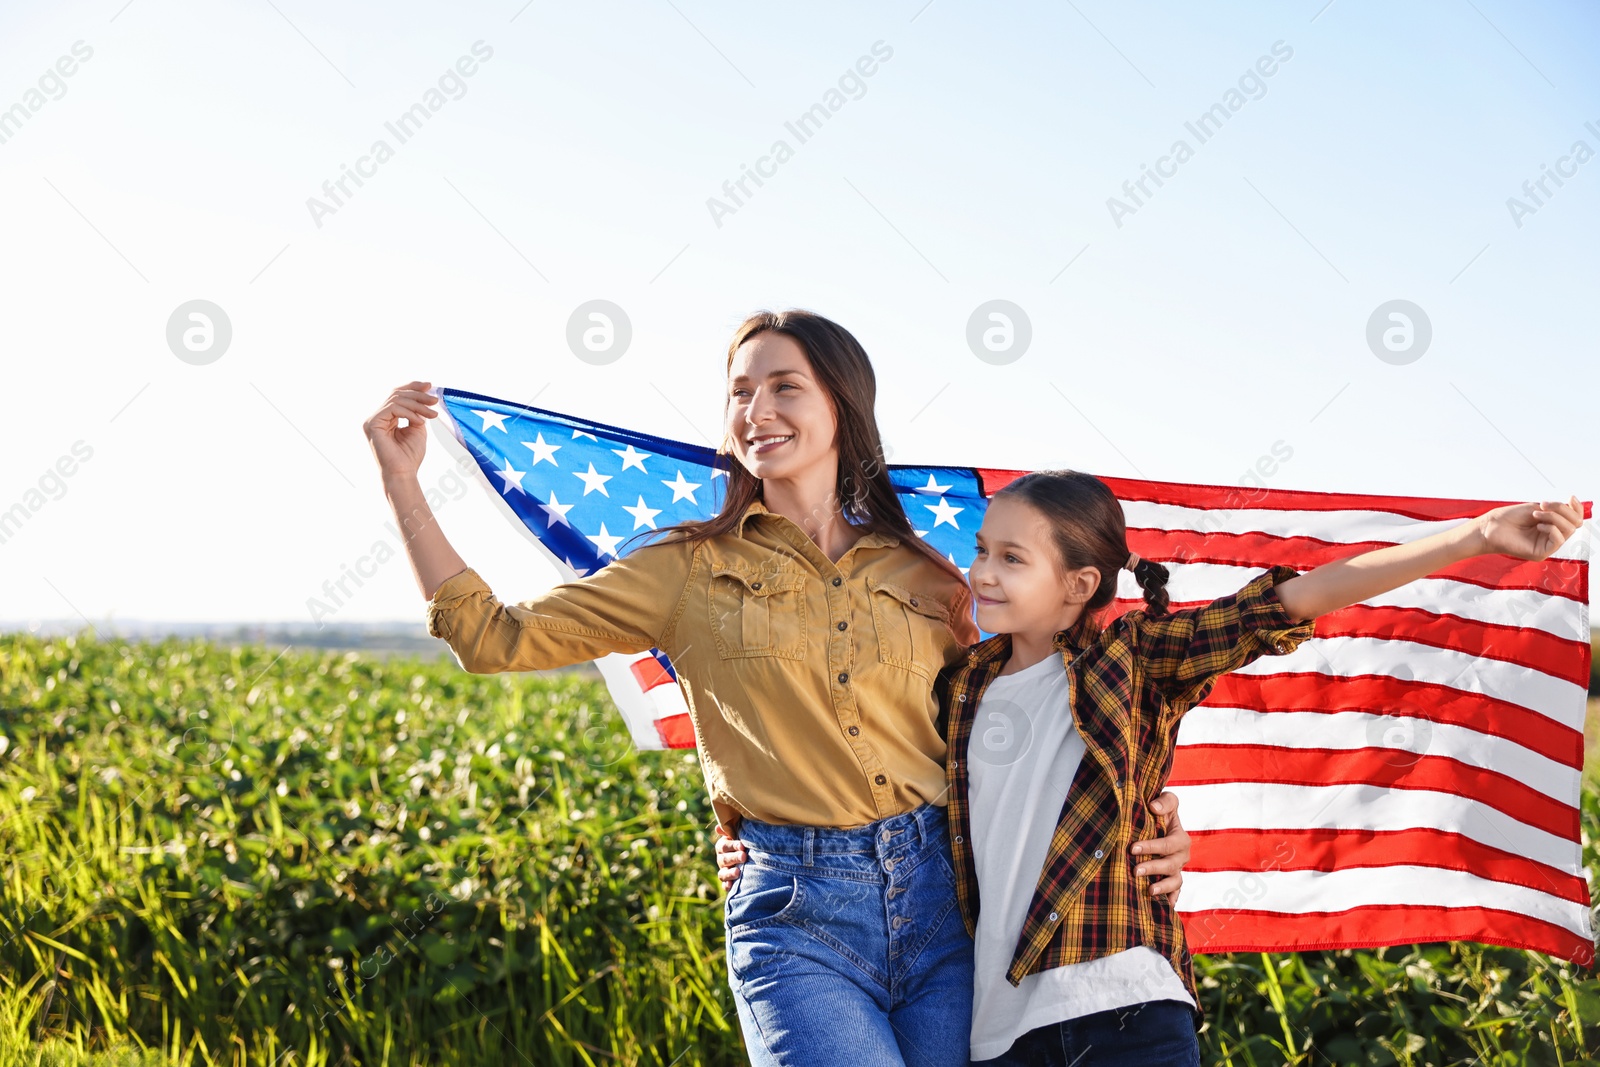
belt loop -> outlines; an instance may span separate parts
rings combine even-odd
[[[803,840],[803,864],[808,867],[813,865],[815,827],[804,827]]]

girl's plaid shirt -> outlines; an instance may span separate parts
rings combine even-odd
[[[1205,698],[1217,678],[1267,654],[1289,653],[1314,634],[1312,622],[1293,623],[1278,599],[1274,585],[1297,575],[1291,567],[1277,566],[1257,576],[1239,591],[1201,606],[1151,618],[1142,610],[1126,612],[1082,648],[1063,630],[1054,639],[1067,665],[1077,724],[1087,746],[1067,795],[1006,978],[1016,986],[1025,975],[1146,944],[1167,957],[1198,1004],[1190,957],[1178,918],[1167,898],[1150,898],[1127,850],[1134,841],[1162,836],[1148,804],[1163,788],[1171,770],[1177,725],[1182,714]],[[996,634],[939,673],[936,683],[947,738],[948,815],[959,903],[969,933],[975,933],[979,898],[968,811],[967,748],[979,699],[1010,656],[1010,634]]]

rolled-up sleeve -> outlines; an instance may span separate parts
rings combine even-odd
[[[552,669],[619,652],[640,652],[664,645],[680,613],[694,557],[694,547],[682,541],[644,545],[585,577],[563,583],[534,598],[510,604],[503,603],[471,566],[447,579],[435,591],[426,608],[428,633],[448,642],[463,670],[476,674]]]
[[[1242,589],[1198,607],[1180,610],[1160,617],[1150,617],[1140,610],[1124,616],[1144,676],[1166,695],[1170,709],[1180,712],[1203,700],[1218,677],[1245,666],[1261,656],[1290,653],[1315,634],[1312,620],[1297,623],[1288,615],[1276,593],[1275,585],[1298,575],[1292,567],[1274,566],[1251,580]]]

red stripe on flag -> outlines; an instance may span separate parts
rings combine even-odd
[[[649,655],[630,664],[630,670],[642,691],[647,692],[659,685],[673,683],[673,679],[654,655]]]
[[[654,720],[654,725],[663,744],[669,748],[694,748],[696,743],[692,723],[687,713],[679,713]]]
[[[1298,870],[1328,871],[1385,866],[1419,866],[1464,871],[1490,880],[1524,886],[1587,905],[1590,899],[1587,883],[1581,878],[1533,860],[1489,846],[1460,834],[1426,827],[1392,831],[1320,828],[1316,829],[1261,829],[1191,830],[1193,856],[1183,869],[1187,872],[1235,871]]]
[[[1317,637],[1362,637],[1406,640],[1435,647],[1451,649],[1532,669],[1585,688],[1589,683],[1590,643],[1560,638],[1543,630],[1464,619],[1455,616],[1435,614],[1419,608],[1381,607],[1357,605],[1319,617],[1315,625]]]
[[[1256,509],[1310,511],[1366,510],[1380,511],[1426,521],[1472,518],[1492,508],[1521,501],[1499,501],[1444,498],[1421,498],[1163,482],[1132,479],[1100,477],[1120,500],[1146,502],[1205,509]],[[1028,471],[974,468],[985,496],[990,496]],[[1583,502],[1585,518],[1592,517],[1592,502]]]
[[[1594,943],[1558,925],[1500,909],[1473,907],[1455,908],[1409,905],[1374,905],[1340,911],[1292,914],[1254,911],[1222,911],[1180,912],[1191,951],[1203,953],[1328,950],[1449,941],[1470,941],[1538,951],[1588,967],[1594,960]]]
[[[1368,748],[1349,750],[1308,748],[1302,749],[1263,745],[1178,745],[1169,784],[1176,786],[1247,782],[1317,786],[1355,784],[1386,788],[1429,790],[1460,796],[1490,806],[1523,823],[1575,842],[1579,833],[1579,810],[1541,793],[1507,775],[1474,767],[1449,757],[1414,754],[1396,749]]]
[[[1505,738],[1561,764],[1578,769],[1583,768],[1584,735],[1521,705],[1433,683],[1405,681],[1381,674],[1335,678],[1315,672],[1274,675],[1224,674],[1202,704],[1220,707],[1239,707],[1260,712],[1297,711],[1328,713],[1351,711],[1420,718],[1441,724],[1458,725],[1491,736]]]

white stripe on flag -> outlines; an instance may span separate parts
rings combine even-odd
[[[1233,829],[1290,830],[1317,828],[1384,831],[1429,828],[1460,834],[1486,846],[1539,862],[1564,873],[1585,876],[1574,842],[1520,822],[1484,803],[1432,790],[1399,789],[1353,784],[1318,786],[1231,782],[1171,787],[1180,800],[1183,824],[1190,831]]]
[[[1421,756],[1447,757],[1478,768],[1506,775],[1566,805],[1580,785],[1581,772],[1538,754],[1508,739],[1484,734],[1470,728],[1420,719],[1355,712],[1259,712],[1247,709],[1199,705],[1181,720],[1176,742],[1180,745],[1252,745],[1296,749],[1326,749],[1349,750],[1378,748]]]
[[[1341,510],[1319,511],[1258,508],[1205,509],[1142,501],[1122,501],[1127,527],[1192,532],[1202,537],[1206,534],[1241,534],[1260,533],[1278,537],[1312,537],[1323,541],[1346,544],[1358,544],[1371,542],[1406,543],[1458,527],[1463,520],[1421,520],[1382,510]],[[1587,546],[1580,544],[1587,531],[1587,525],[1550,557],[1561,559],[1588,559]]]
[[[1572,729],[1582,731],[1587,697],[1585,688],[1525,666],[1401,640],[1358,637],[1311,638],[1289,654],[1263,656],[1233,673],[1244,675],[1268,675],[1313,672],[1338,678],[1366,675],[1385,675],[1399,680],[1433,683],[1472,693],[1479,693],[1525,707]]]
[[[1446,578],[1424,578],[1361,602],[1374,607],[1415,608],[1435,614],[1446,614],[1480,622],[1539,629],[1567,640],[1589,640],[1585,606],[1568,598],[1526,589],[1491,589]],[[1165,564],[1171,573],[1167,589],[1170,600],[1176,603],[1206,602],[1234,593],[1266,568],[1207,563]],[[1122,571],[1118,581],[1118,598],[1142,603],[1142,592],[1131,572]]]
[[[1227,907],[1290,914],[1337,911],[1369,906],[1484,907],[1516,912],[1591,937],[1589,907],[1536,889],[1485,879],[1466,871],[1403,865],[1324,872],[1297,870],[1186,872],[1179,911],[1204,911]],[[1247,903],[1238,904],[1240,894]]]

